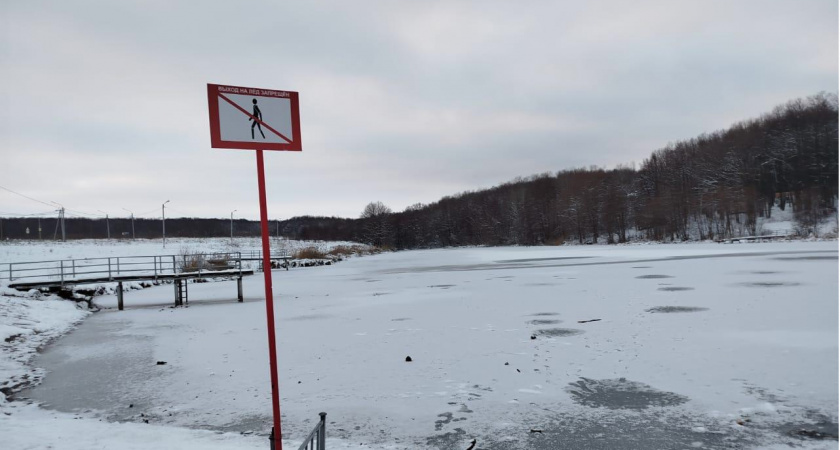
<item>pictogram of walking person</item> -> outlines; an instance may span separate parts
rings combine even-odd
[[[253,121],[251,127],[252,140],[254,137],[254,127],[256,126],[259,130],[259,131],[262,136],[265,140],[265,136],[258,121],[262,121],[262,114],[260,109],[257,104],[257,100],[253,98],[253,117],[249,117],[249,121]],[[257,120],[252,119],[255,117]]]

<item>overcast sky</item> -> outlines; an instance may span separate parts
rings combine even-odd
[[[356,217],[368,202],[379,200],[398,211],[414,203],[432,203],[444,195],[489,187],[520,176],[590,165],[606,167],[639,162],[670,141],[694,137],[761,114],[790,99],[838,90],[838,4],[837,0],[737,1],[585,1],[259,2],[150,0],[78,1],[2,0],[0,65],[0,186],[46,202],[59,202],[76,213],[126,215],[124,208],[153,217],[167,199],[167,216],[229,217],[259,218],[255,154],[247,150],[223,150],[210,148],[206,83],[299,91],[303,152],[266,152],[269,218],[283,218],[305,214]],[[0,189],[0,215],[48,212],[50,207]]]

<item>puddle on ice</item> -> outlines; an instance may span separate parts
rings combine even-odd
[[[307,315],[301,315],[288,318],[287,320],[299,321],[312,320],[317,320],[329,318],[334,316],[327,314],[311,314]]]
[[[584,333],[586,331],[577,329],[553,328],[548,329],[543,329],[535,330],[534,333],[536,335],[554,337],[565,337],[579,335]]]
[[[837,261],[839,257],[833,256],[792,256],[788,257],[777,257],[772,259],[778,260],[787,261],[813,261],[830,260]]]
[[[536,258],[518,259],[504,260],[494,261],[499,264],[512,263],[528,263],[533,262],[554,261],[569,260],[584,259],[593,258],[590,256],[579,256],[575,257],[558,257]]]
[[[579,381],[570,383],[566,390],[575,402],[582,405],[594,408],[623,409],[640,410],[652,407],[662,407],[679,405],[688,401],[688,397],[674,393],[655,389],[648,385],[639,382],[629,381],[624,378],[595,380],[582,377]]]
[[[534,320],[529,321],[526,323],[533,325],[550,325],[557,324],[561,322],[560,320],[546,319],[536,319]]]
[[[673,278],[673,276],[665,275],[653,274],[651,275],[644,275],[635,277],[635,278],[640,279],[658,279]]]
[[[668,286],[670,287],[662,287],[657,289],[660,291],[667,291],[671,292],[680,291],[684,291],[695,290],[693,289],[695,288],[691,287],[690,287]]]
[[[452,284],[442,284],[440,285],[431,285],[428,287],[433,288],[448,289],[457,285]]]
[[[701,307],[679,306],[659,306],[655,307],[644,310],[650,313],[680,313],[697,312],[704,311],[708,310],[708,308]]]
[[[538,313],[535,313],[530,316],[538,316],[536,317],[545,316],[555,316],[559,315],[559,313],[553,312],[542,312]]]
[[[797,286],[801,283],[793,282],[745,282],[739,284],[740,286],[755,287],[763,287],[767,288],[780,287]]]
[[[397,318],[391,319],[391,321],[395,321],[399,322],[400,321],[404,321],[411,320],[411,318],[404,317],[402,318]]]

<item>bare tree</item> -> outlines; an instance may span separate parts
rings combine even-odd
[[[364,239],[370,244],[379,247],[389,246],[392,242],[390,218],[392,211],[390,208],[380,201],[368,203],[364,209],[360,217],[363,223],[364,235]]]

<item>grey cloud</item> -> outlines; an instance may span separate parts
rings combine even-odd
[[[13,164],[0,167],[0,178],[22,191],[65,195],[65,202],[100,210],[118,196],[137,204],[175,191],[184,198],[180,211],[202,216],[219,216],[218,209],[237,209],[256,218],[252,153],[210,149],[207,127],[205,82],[301,91],[303,154],[274,154],[269,158],[270,208],[285,214],[329,214],[355,216],[368,200],[382,200],[397,210],[417,201],[431,202],[446,194],[493,185],[520,176],[572,167],[638,162],[669,141],[691,137],[767,111],[790,98],[837,90],[837,3],[816,1],[560,2],[372,2],[255,3],[154,1],[39,1],[5,3],[0,96],[0,159],[12,155]],[[92,176],[87,184],[65,183],[56,173],[125,172],[128,187],[113,186],[113,178]],[[38,166],[48,181],[35,182],[9,167]],[[212,204],[189,204],[197,192],[211,193],[221,200]],[[13,201],[0,196],[0,206]]]

